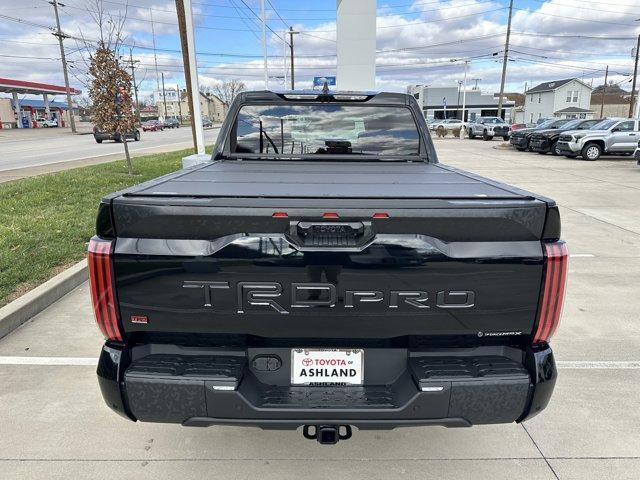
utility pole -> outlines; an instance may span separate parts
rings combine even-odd
[[[498,105],[498,117],[502,118],[502,111],[503,99],[506,76],[506,72],[508,59],[511,28],[511,24],[513,7],[513,0],[510,0],[509,7],[508,21],[507,28],[505,46],[503,60],[501,83]]]
[[[638,63],[640,51],[640,33],[638,36],[636,48],[635,53],[635,62],[633,79],[631,97],[629,109],[629,118],[633,118],[634,114],[634,102],[636,99],[636,81],[637,77]]]
[[[166,121],[167,115],[167,109],[166,96],[165,87],[164,76],[164,72],[161,73],[162,83],[162,91],[164,110],[164,118]]]
[[[69,36],[62,33],[58,9],[58,5],[63,6],[65,5],[61,3],[59,4],[57,0],[52,0],[49,4],[53,5],[56,19],[57,32],[52,34],[58,38],[62,62],[65,85],[69,118],[72,132],[77,133],[73,111],[73,106],[71,98],[67,66],[63,42],[63,40]]]
[[[187,100],[189,115],[191,119],[192,140],[193,140],[194,149],[197,149],[197,136],[195,124],[195,120],[193,99],[191,96],[192,87],[188,51],[185,12],[183,0],[175,0],[179,30],[181,42],[181,48],[183,59],[183,63],[185,75],[185,79],[187,94]]]
[[[135,102],[136,116],[140,122],[140,115],[138,95],[138,87],[136,82],[135,71],[135,63],[139,63],[139,60],[133,60],[132,53],[132,49],[130,48],[129,64],[131,69],[132,80],[135,98]]]
[[[291,90],[295,89],[294,66],[294,44],[293,35],[300,33],[296,31],[295,32],[291,26],[289,29],[290,40],[289,44],[290,48],[290,64]]]
[[[157,88],[156,92],[160,90],[159,76],[158,71],[158,66],[156,49],[155,32],[154,26],[152,9],[150,7],[149,9],[150,16],[152,35],[152,41],[154,56],[155,69],[156,77]]]
[[[263,53],[264,75],[264,84],[265,90],[268,90],[268,76],[267,53],[266,26],[265,0],[261,0],[261,9],[262,31],[262,41]]]
[[[603,112],[604,108],[605,96],[608,78],[608,65],[606,66],[604,84],[601,95],[601,101],[600,118],[603,118]]]
[[[179,85],[176,84],[176,88],[178,101],[179,117],[180,124],[182,124],[182,118],[181,99],[181,93]]]

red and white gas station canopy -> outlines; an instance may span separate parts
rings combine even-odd
[[[32,94],[36,95],[49,94],[66,94],[66,89],[64,86],[60,86],[49,84],[3,78],[0,77],[0,92],[7,93]],[[70,92],[73,96],[81,93],[81,91],[70,87]]]

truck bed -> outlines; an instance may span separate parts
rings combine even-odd
[[[441,164],[386,162],[268,161],[216,161],[197,168],[179,172],[132,188],[123,193],[127,196],[163,197],[228,197],[265,198],[342,198],[443,199],[483,198],[492,199],[534,199],[532,194]]]

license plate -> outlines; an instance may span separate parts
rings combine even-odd
[[[291,355],[291,385],[363,385],[363,349],[293,349]]]

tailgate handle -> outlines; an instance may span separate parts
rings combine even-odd
[[[373,242],[375,235],[370,221],[350,222],[318,222],[292,221],[289,226],[289,230],[285,235],[288,241],[300,251],[361,251]]]

